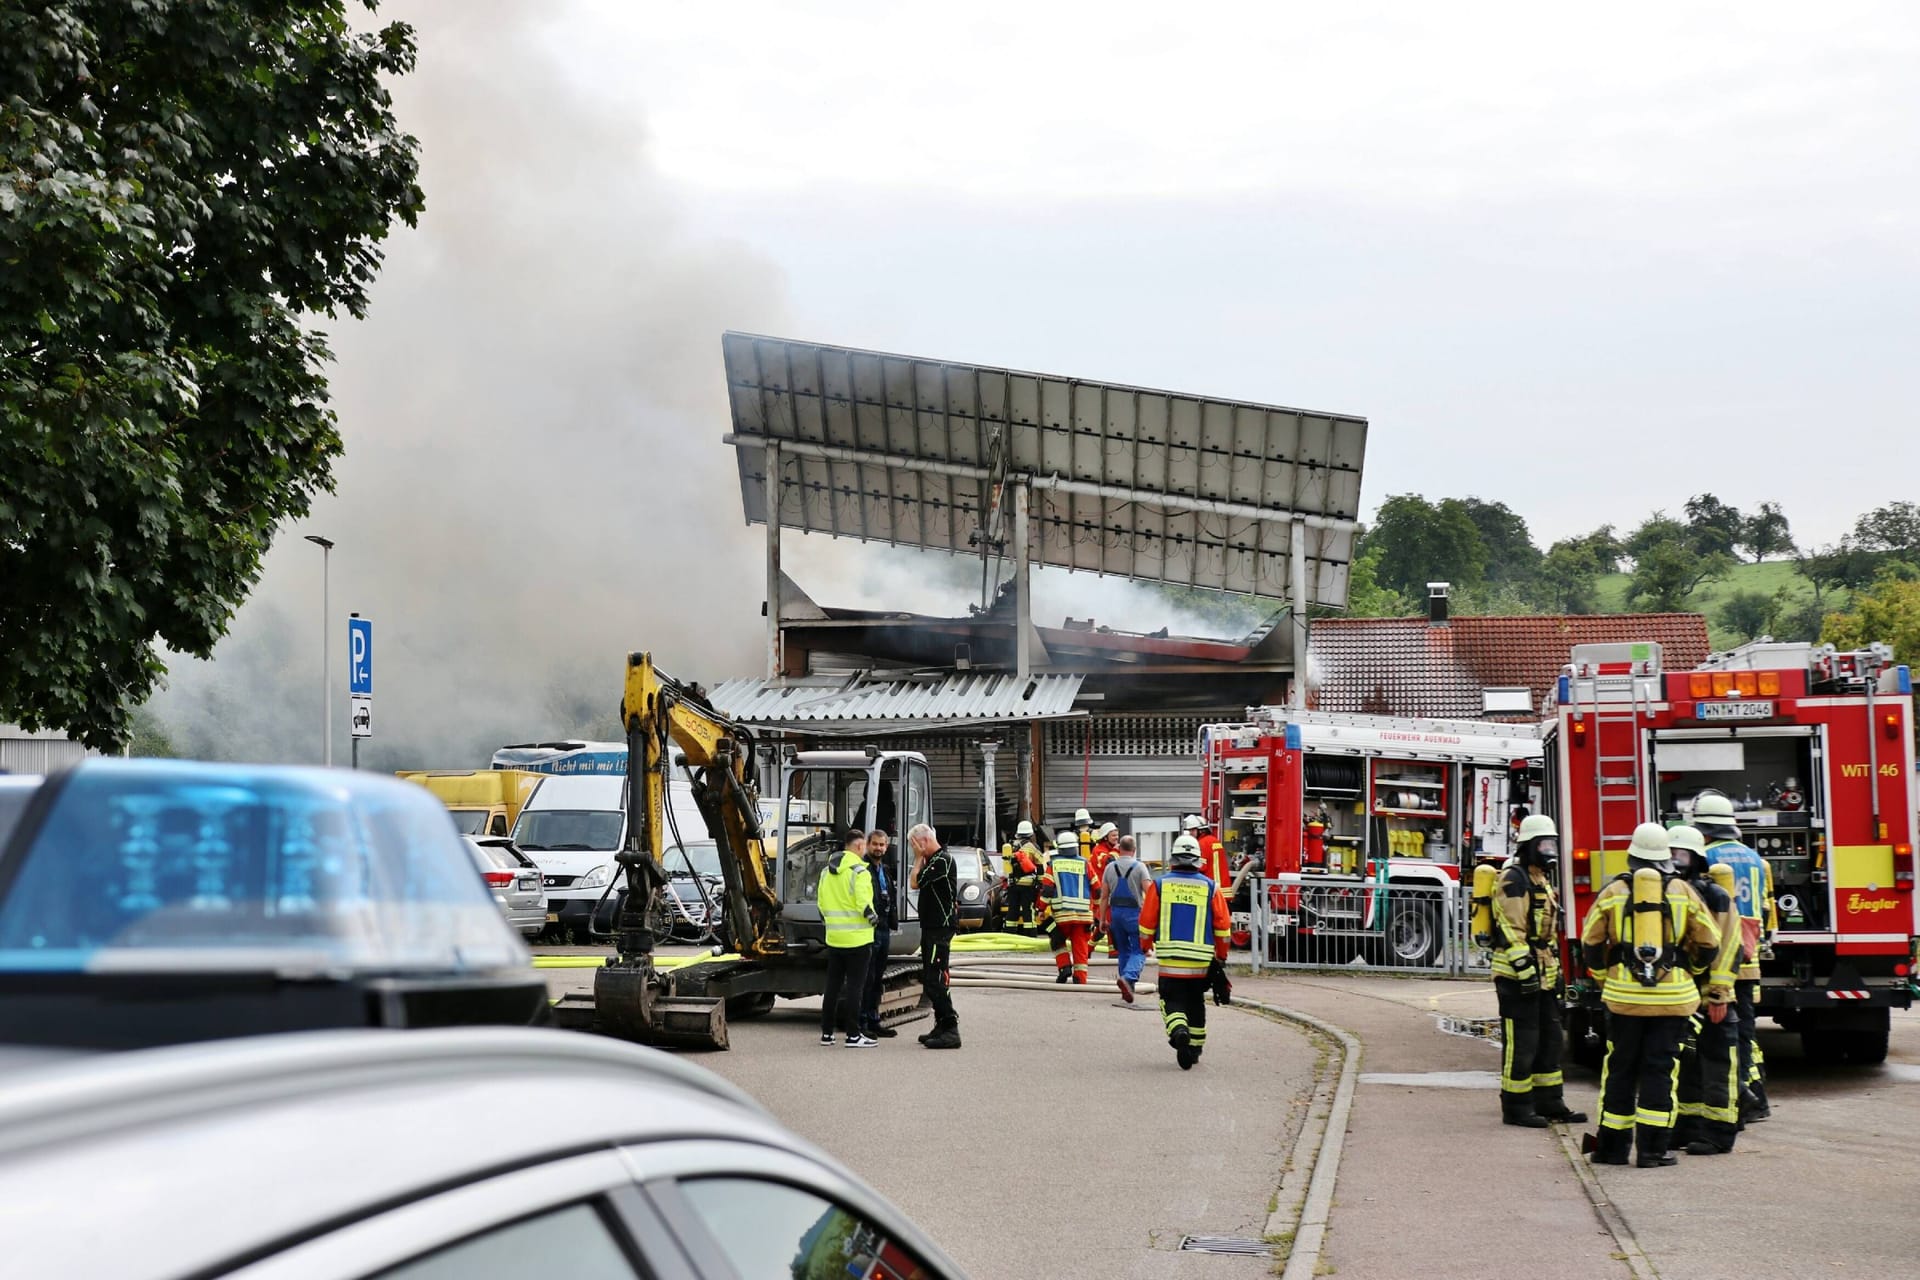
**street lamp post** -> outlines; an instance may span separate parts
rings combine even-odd
[[[333,541],[318,535],[306,535],[306,540],[319,546],[323,553],[323,591],[322,622],[323,644],[323,687],[322,720],[325,764],[330,767],[333,763],[332,706],[332,672],[330,656],[330,552],[334,545]]]

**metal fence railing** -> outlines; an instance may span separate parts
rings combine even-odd
[[[1357,969],[1446,977],[1486,972],[1489,961],[1484,950],[1473,945],[1469,936],[1469,886],[1401,883],[1293,874],[1252,881],[1248,917],[1253,969]]]

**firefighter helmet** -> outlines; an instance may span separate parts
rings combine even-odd
[[[1184,819],[1183,826],[1184,830],[1189,833],[1206,829],[1207,825],[1206,821],[1198,814],[1190,814]]]
[[[1523,844],[1530,840],[1542,837],[1558,837],[1557,827],[1550,816],[1536,814],[1528,816],[1521,821],[1518,831],[1518,842]]]
[[[1095,841],[1104,841],[1108,836],[1117,834],[1117,826],[1111,822],[1104,822],[1095,832]]]
[[[1062,831],[1055,839],[1056,851],[1063,853],[1078,854],[1080,846],[1078,835],[1071,831]]]
[[[1735,811],[1731,800],[1722,793],[1715,791],[1704,791],[1697,796],[1693,808],[1693,816],[1696,822],[1703,820],[1713,822],[1717,825],[1733,825],[1735,821]]]
[[[1015,833],[1016,837],[1033,837],[1035,833],[1033,825],[1031,821],[1023,820],[1018,823]]]
[[[1169,858],[1169,866],[1175,870],[1190,871],[1201,870],[1202,856],[1198,841],[1190,835],[1182,835],[1174,840]]]
[[[1666,831],[1671,855],[1676,871],[1694,879],[1706,867],[1705,840],[1700,830],[1690,825],[1680,825]]]
[[[1669,857],[1669,836],[1667,830],[1657,822],[1640,823],[1634,831],[1628,851],[1629,860],[1646,863],[1659,864],[1667,862]]]
[[[1073,823],[1077,826],[1091,826],[1093,821],[1088,809],[1083,807],[1076,810],[1073,817]]]

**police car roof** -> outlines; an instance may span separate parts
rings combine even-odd
[[[301,1032],[68,1060],[15,1074],[0,1097],[0,1245],[12,1274],[133,1277],[200,1274],[334,1222],[464,1181],[564,1154],[653,1140],[719,1138],[791,1150],[838,1171],[838,1166],[786,1133],[746,1094],[702,1068],[653,1050],[575,1032],[511,1029]],[[523,1115],[531,1098],[565,1095],[566,1107],[541,1109],[536,1124],[484,1123],[484,1117]],[[109,1227],[97,1217],[101,1206],[112,1206]]]

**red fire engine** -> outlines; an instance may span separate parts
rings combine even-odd
[[[1505,855],[1517,809],[1533,803],[1543,747],[1535,724],[1423,720],[1258,707],[1249,722],[1206,726],[1200,739],[1206,779],[1202,808],[1235,861],[1250,858],[1267,880],[1275,958],[1303,952],[1339,964],[1342,945],[1348,956],[1368,954],[1396,965],[1426,966],[1439,960],[1445,940],[1444,908],[1432,893],[1394,895],[1394,885],[1451,889],[1477,853]]]
[[[1915,776],[1910,672],[1882,644],[1857,652],[1762,642],[1716,656],[1694,672],[1663,672],[1658,643],[1578,645],[1558,685],[1556,718],[1547,726],[1547,811],[1560,818],[1567,955],[1575,955],[1580,925],[1598,889],[1626,868],[1625,850],[1636,823],[1685,821],[1700,793],[1717,790],[1733,801],[1743,838],[1771,866],[1779,916],[1770,959],[1763,955],[1760,1011],[1799,1034],[1810,1058],[1879,1063],[1887,1054],[1890,1008],[1908,1008],[1916,959],[1914,873]],[[1592,991],[1583,989],[1569,997],[1569,1030],[1590,1055],[1598,1022]]]

